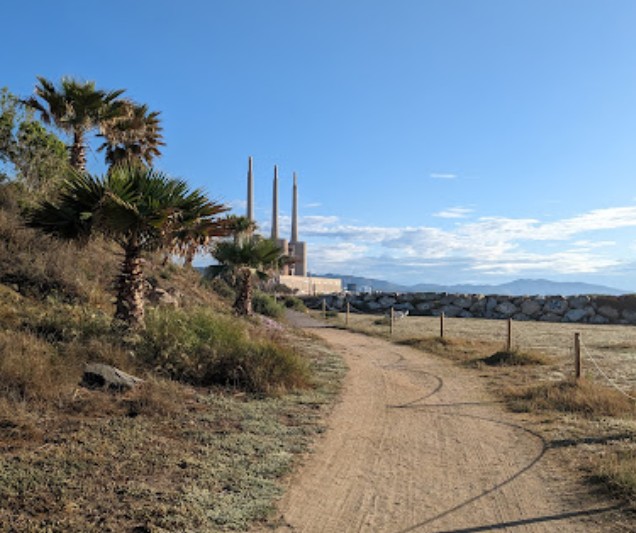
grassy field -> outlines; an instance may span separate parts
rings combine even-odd
[[[592,357],[598,364],[599,368],[621,388],[625,390],[636,389],[636,326],[570,324],[538,322],[513,322],[513,333],[512,346],[520,351],[541,353],[550,360],[550,372],[537,375],[536,379],[560,379],[573,373],[573,357],[574,333],[578,331],[581,335],[584,374],[596,380],[608,382],[592,362]],[[472,344],[476,354],[487,355],[504,347],[507,340],[507,321],[499,320],[445,318],[445,337],[451,341]],[[417,338],[427,338],[440,336],[440,319],[436,317],[407,317],[395,321],[392,339],[399,342]],[[376,315],[351,314],[349,318],[349,328],[371,334],[389,337],[389,323]],[[345,319],[342,313],[338,319],[343,325]]]

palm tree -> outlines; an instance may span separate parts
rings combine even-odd
[[[233,237],[235,243],[238,244],[253,237],[258,225],[252,220],[245,216],[230,215],[226,217],[225,222],[229,229],[230,233]]]
[[[215,237],[224,237],[230,234],[231,230],[227,223],[226,219],[217,219],[218,215],[226,212],[229,208],[221,204],[211,202],[206,205],[194,206],[184,212],[184,216],[179,225],[172,234],[172,244],[170,253],[182,256],[184,260],[184,267],[191,268],[195,254],[200,250],[209,246]]]
[[[39,84],[35,89],[35,96],[23,101],[26,105],[40,112],[42,121],[46,124],[53,124],[64,132],[72,136],[73,140],[70,148],[70,165],[82,173],[86,167],[86,135],[105,121],[110,120],[122,112],[122,103],[118,98],[125,90],[105,91],[96,89],[94,81],[82,82],[66,77],[62,79],[58,89],[52,82],[43,77],[38,77]]]
[[[144,284],[142,252],[156,250],[169,245],[173,237],[184,222],[190,220],[192,211],[198,213],[200,221],[213,222],[218,205],[210,201],[198,190],[190,191],[184,181],[171,178],[156,170],[138,165],[115,166],[105,177],[97,177],[84,173],[75,173],[66,181],[56,203],[45,201],[27,215],[29,224],[60,237],[84,242],[97,232],[114,240],[122,247],[124,255],[117,283],[117,294],[115,318],[121,320],[130,328],[144,328]]]
[[[163,141],[162,130],[159,117],[160,112],[150,112],[147,106],[124,100],[122,104],[121,113],[106,121],[101,124],[101,133],[98,135],[106,140],[97,150],[105,152],[106,163],[112,166],[119,163],[126,162],[140,161],[151,167],[154,158],[161,155],[160,147],[166,145]]]
[[[216,245],[212,253],[216,260],[227,269],[234,271],[237,287],[237,295],[233,306],[236,312],[241,315],[252,315],[253,279],[255,275],[262,279],[266,279],[273,271],[278,270],[291,259],[283,254],[280,247],[276,241],[271,239],[265,239],[257,234],[251,238],[239,242],[233,241],[222,241]]]

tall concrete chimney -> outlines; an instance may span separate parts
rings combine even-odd
[[[271,235],[272,239],[278,240],[278,168],[276,164],[274,167],[273,192],[272,218]]]
[[[248,177],[247,190],[247,212],[246,216],[250,221],[254,221],[254,202],[253,179],[253,161],[251,156],[249,156],[248,163],[248,172],[247,179]]]
[[[293,174],[293,191],[292,214],[292,224],[291,239],[291,243],[295,243],[298,242],[298,200],[297,179],[295,171]]]

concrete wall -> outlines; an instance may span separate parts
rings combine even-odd
[[[616,296],[581,295],[568,297],[556,296],[525,296],[519,297],[495,295],[480,295],[436,293],[377,293],[357,295],[332,295],[326,297],[328,309],[344,311],[347,297],[354,310],[373,313],[385,313],[392,307],[396,310],[409,311],[409,315],[438,316],[443,312],[448,317],[482,318],[547,321],[552,322],[571,322],[601,324],[636,324],[636,294]],[[310,307],[319,307],[323,299],[308,297],[305,303]]]
[[[300,295],[319,295],[337,293],[342,292],[342,283],[340,279],[323,278],[319,277],[303,276],[280,275],[277,279],[278,282],[296,291]]]

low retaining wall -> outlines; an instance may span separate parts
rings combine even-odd
[[[570,322],[600,324],[636,324],[636,294],[619,296],[581,295],[568,297],[554,296],[527,296],[517,297],[497,295],[432,293],[376,293],[356,295],[331,295],[323,297],[305,297],[306,306],[319,309],[324,299],[329,310],[345,311],[347,299],[350,303],[352,312],[358,311],[381,314],[388,312],[392,306],[397,311],[408,311],[410,315],[429,316],[439,316],[442,312],[448,317],[504,319],[510,318],[522,321]]]
[[[299,296],[304,295],[318,295],[323,294],[338,293],[342,291],[342,283],[340,279],[326,278],[310,276],[302,276],[280,275],[276,279],[277,282],[286,286],[295,291]]]

